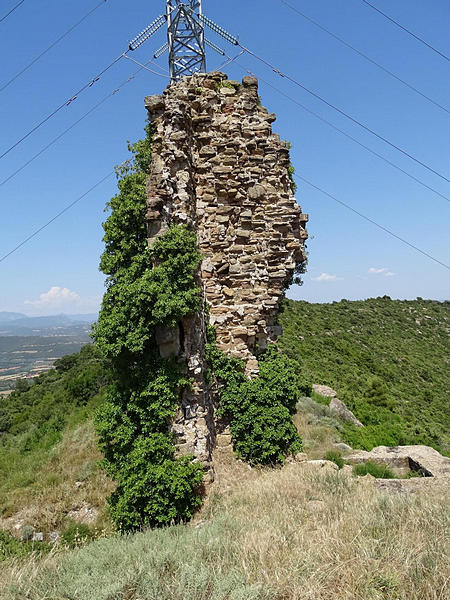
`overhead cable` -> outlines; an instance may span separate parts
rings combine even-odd
[[[0,19],[0,23],[3,21],[19,7],[25,0],[20,0],[19,2],[2,17]]]
[[[30,136],[44,124],[65,107],[68,106],[77,99],[80,94],[88,88],[93,86],[101,77],[105,73],[122,58],[127,56],[128,52],[133,51],[139,47],[153,35],[162,25],[165,21],[165,16],[160,16],[137,36],[132,42],[130,42],[127,50],[121,54],[99,73],[62,104],[50,113],[16,142],[0,155],[0,160]]]
[[[147,67],[147,66],[127,55],[124,55],[124,59],[125,58],[140,66],[141,68],[146,70],[152,73],[153,74],[157,75],[166,79],[170,79],[169,75],[167,74],[161,73]],[[149,60],[147,64],[151,63],[153,61]],[[156,63],[153,64],[159,68],[160,68],[158,64],[157,66]]]
[[[265,59],[259,56],[255,53],[239,43],[239,46],[252,56],[264,64],[277,74],[282,77],[290,81],[323,103],[348,119],[401,153],[447,182],[450,183],[450,179],[405,150],[388,139],[375,131],[348,113],[333,104],[315,92],[311,90],[294,78],[283,72]]]
[[[324,123],[369,152],[397,170],[401,172],[422,186],[448,202],[450,202],[450,197],[443,194],[423,181],[366,145],[348,133],[320,115],[285,92],[245,67],[238,62],[237,63],[236,56],[234,59],[230,59],[229,63],[233,61],[246,73],[256,77],[266,85],[270,87],[289,100],[294,103],[305,111]]]
[[[67,106],[68,106],[77,99],[80,94],[88,88],[93,86],[100,78],[105,73],[123,57],[125,53],[123,53],[116,58],[112,62],[93,78],[81,88],[50,113],[4,152],[0,156],[0,160],[4,157],[25,140],[60,111]]]
[[[421,43],[439,55],[446,60],[450,62],[450,57],[445,54],[433,46],[422,38],[405,27],[400,23],[382,11],[370,2],[367,0],[360,0],[365,4],[380,14],[391,22],[414,38]]]
[[[70,209],[83,199],[90,193],[108,179],[115,174],[113,170],[105,176],[92,186],[83,194],[69,204],[48,221],[32,233],[11,250],[1,257],[0,258],[0,263],[1,263],[35,237]]]
[[[294,173],[294,177],[302,181],[346,208],[365,220],[369,222],[392,237],[425,256],[440,265],[450,270],[450,266],[446,264],[432,255],[416,246],[379,223],[359,211],[350,205],[331,194],[304,177]],[[0,264],[50,225],[108,179],[115,174],[111,171],[92,186],[83,194],[77,198],[64,208],[48,221],[32,233],[12,249],[0,258]]]
[[[146,64],[153,63],[153,61],[149,60],[132,74],[101,100],[74,122],[60,134],[54,138],[31,158],[2,181],[0,182],[0,186],[2,186],[14,178],[19,173],[22,171],[30,164],[58,141],[77,125],[97,109],[110,98],[117,94],[120,90],[123,87],[132,81],[140,71],[146,68]]]
[[[290,9],[344,45],[375,66],[410,89],[414,92],[430,102],[447,113],[450,113],[450,110],[421,91],[367,55],[354,46],[349,43],[342,38],[331,31],[312,18],[305,14],[285,0],[280,0],[282,4],[286,5]]]
[[[60,36],[43,51],[38,55],[26,66],[22,70],[17,73],[7,82],[0,88],[0,93],[4,90],[12,83],[17,79],[29,69],[69,34],[101,6],[108,0],[102,0],[97,4],[79,20]]]
[[[450,266],[403,238],[392,231],[356,209],[350,205],[331,194],[304,177],[294,173],[294,177],[295,177],[333,200],[346,208],[394,238],[430,259],[445,268],[450,270]]]

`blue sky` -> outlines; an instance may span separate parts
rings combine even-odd
[[[431,104],[313,26],[277,0],[228,0],[204,0],[204,12],[240,38],[241,42],[291,76],[449,178],[450,174],[450,114]],[[445,263],[450,264],[448,237],[449,203],[397,171],[307,113],[262,81],[259,88],[263,104],[278,115],[274,130],[292,143],[292,160],[298,173]],[[145,70],[10,181],[0,187],[1,204],[0,251],[1,257],[127,158],[126,141],[141,138],[145,117],[144,96],[162,92],[167,80]],[[397,298],[449,298],[449,271],[394,239],[303,183],[297,193],[298,202],[310,216],[309,266],[303,287],[292,287],[289,296],[318,302],[388,295]],[[0,264],[0,310],[14,310],[36,315],[60,312],[91,312],[97,308],[103,292],[103,277],[98,271],[105,203],[115,192],[115,179],[110,178],[26,245]],[[109,0],[35,65],[0,94],[0,154],[126,49],[128,41],[164,10],[164,0]],[[358,0],[291,0],[289,2],[441,104],[450,107],[450,65]],[[79,0],[75,3],[27,0],[0,25],[1,70],[0,87],[97,3],[93,0]],[[0,183],[139,68],[123,58],[95,84],[0,161]],[[450,185],[339,115],[246,54],[239,63],[448,197]],[[373,0],[376,5],[449,55],[450,4],[445,0]],[[163,30],[132,55],[144,63],[166,39]],[[246,73],[235,63],[225,69],[231,79],[240,79]],[[208,69],[216,69],[223,60],[211,51],[208,56]],[[15,4],[14,0],[1,0],[0,17]],[[208,33],[211,39],[236,55],[235,49]],[[167,69],[166,55],[157,61]]]

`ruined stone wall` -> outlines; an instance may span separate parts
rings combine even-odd
[[[276,118],[260,105],[257,80],[246,76],[241,83],[227,80],[226,74],[215,72],[189,77],[169,86],[162,96],[147,96],[146,105],[154,128],[152,165],[147,189],[148,203],[147,216],[149,243],[172,223],[185,223],[194,229],[204,258],[199,276],[210,315],[210,323],[216,327],[218,346],[228,354],[245,360],[249,377],[259,371],[255,354],[279,333],[274,325],[279,303],[297,265],[304,261],[307,215],[303,214],[294,197],[288,171],[290,160],[287,144],[272,132],[271,124]],[[160,332],[158,342],[162,355],[184,354],[189,374],[195,381],[194,389],[184,396],[174,427],[180,452],[193,453],[208,466],[215,441],[213,398],[204,378],[206,365],[204,359],[205,315],[185,320],[178,330]]]

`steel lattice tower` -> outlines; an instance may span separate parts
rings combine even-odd
[[[169,50],[169,58],[170,77],[172,82],[178,81],[183,76],[206,72],[206,63],[205,44],[222,56],[227,56],[223,50],[205,37],[204,30],[205,26],[209,27],[212,31],[233,45],[239,45],[238,40],[202,13],[202,0],[166,0],[166,14],[158,17],[132,40],[129,44],[129,51],[135,51],[151,37],[167,22],[168,32],[168,41],[155,52],[154,56],[155,60]]]
[[[199,72],[206,72],[206,62],[204,29],[201,21],[202,9],[202,0],[191,0],[183,2],[182,0],[167,0],[167,14],[170,75],[173,82],[186,75],[190,75]]]

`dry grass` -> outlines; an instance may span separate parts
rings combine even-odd
[[[59,529],[66,518],[68,512],[83,506],[93,507],[99,516],[93,524],[102,528],[109,525],[105,512],[105,500],[112,489],[112,485],[98,465],[101,456],[97,448],[95,433],[91,422],[87,421],[65,431],[61,442],[48,451],[22,455],[18,452],[13,454],[14,462],[8,475],[0,484],[0,504],[1,508],[0,529],[13,531],[23,524],[28,524],[45,533]]]
[[[313,420],[310,414],[298,412],[293,418],[295,424],[302,437],[304,450],[311,459],[323,458],[328,450],[332,448],[334,444],[341,441],[338,431],[326,424],[322,424]]]
[[[386,495],[375,489],[371,479],[355,480],[343,472],[316,470],[302,464],[293,464],[274,471],[252,470],[223,453],[219,459],[218,478],[212,489],[208,502],[192,524],[142,533],[126,538],[103,539],[68,554],[58,554],[16,565],[10,564],[4,569],[4,584],[0,599],[7,600],[244,600],[448,600],[450,595],[448,584],[450,573],[448,530],[450,525],[450,509],[447,498],[437,495]]]

